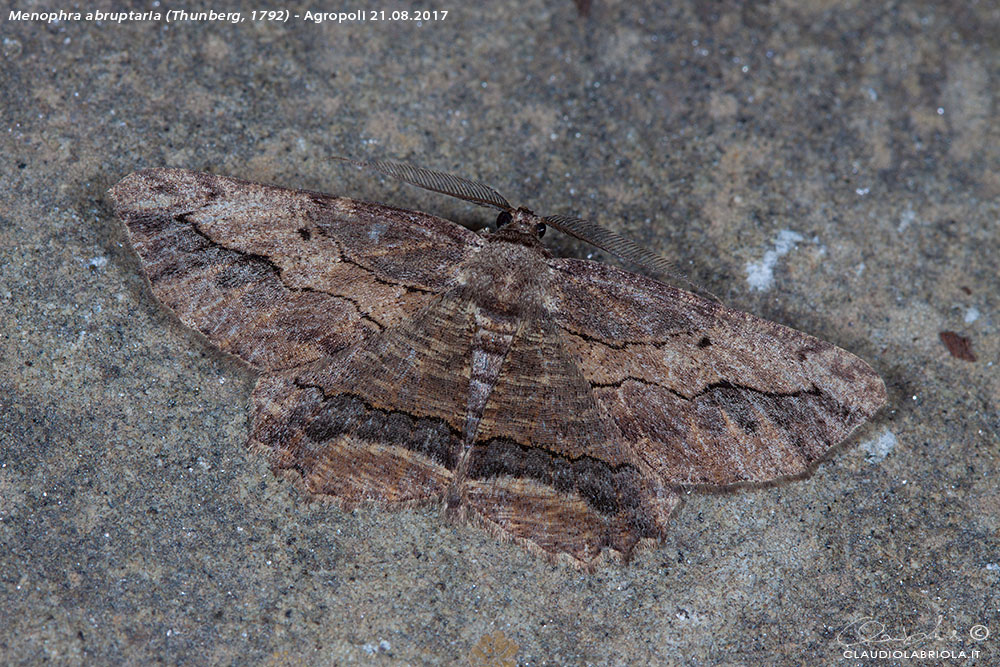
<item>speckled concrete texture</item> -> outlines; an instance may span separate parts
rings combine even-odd
[[[481,636],[499,632],[516,645],[515,661],[524,665],[713,664],[1000,664],[1000,415],[998,409],[1000,198],[1000,8],[995,1],[634,3],[597,1],[586,18],[567,0],[444,5],[445,21],[252,22],[247,4],[243,23],[89,20],[53,22],[11,20],[9,10],[41,11],[43,3],[13,0],[0,22],[0,663],[465,664]],[[178,166],[414,207],[480,227],[490,213],[337,166],[331,155],[393,157],[483,180],[536,211],[591,217],[674,259],[688,276],[732,305],[827,339],[867,359],[886,379],[891,404],[805,480],[753,489],[688,494],[667,540],[626,566],[609,564],[591,576],[550,564],[474,528],[450,525],[432,508],[391,512],[309,503],[243,447],[253,375],[185,329],[153,299],[110,208],[105,190],[131,171],[148,166]],[[944,330],[968,337],[976,362],[953,357],[939,337]],[[605,256],[555,233],[545,237],[555,253]]]

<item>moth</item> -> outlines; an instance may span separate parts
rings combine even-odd
[[[637,545],[663,539],[684,489],[729,486],[799,476],[880,409],[887,399],[883,382],[866,362],[829,343],[647,276],[593,261],[552,256],[539,239],[549,225],[660,274],[667,264],[661,257],[589,221],[563,216],[541,216],[511,205],[495,189],[473,180],[393,162],[354,163],[420,187],[499,210],[496,231],[480,233],[422,212],[177,169],[150,169],[127,176],[109,192],[154,294],[186,324],[260,374],[251,398],[249,448],[264,455],[275,472],[289,476],[310,495],[328,498],[344,509],[370,502],[392,507],[438,502],[450,519],[472,522],[547,557],[590,570],[610,554],[628,561]]]

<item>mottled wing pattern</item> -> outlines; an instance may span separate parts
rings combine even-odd
[[[441,497],[451,482],[465,413],[472,355],[468,303],[449,292],[438,298],[421,314],[311,367],[262,378],[253,394],[255,418],[250,440],[251,447],[265,453],[276,471],[288,470],[298,473],[308,492],[329,496],[346,508],[367,500],[393,503],[418,502]]]
[[[595,399],[613,419],[628,450],[639,459],[640,468],[667,485],[719,485],[766,481],[801,474],[885,404],[885,384],[867,364],[849,352],[808,335],[615,267],[574,259],[550,259],[549,264],[558,273],[552,284],[550,309],[561,332],[562,343],[578,361]]]
[[[481,237],[457,225],[425,214],[298,190],[290,190],[184,170],[154,169],[129,175],[111,193],[156,296],[188,325],[263,372],[253,394],[253,424],[249,445],[267,455],[275,471],[296,471],[309,492],[331,496],[345,506],[368,500],[395,502],[423,501],[441,495],[452,478],[456,423],[464,414],[470,358],[466,314],[448,295],[463,264],[481,248]]]
[[[680,499],[675,492],[651,479],[644,479],[627,442],[623,442],[609,412],[597,400],[576,358],[563,346],[558,330],[548,321],[537,320],[525,322],[504,360],[503,372],[487,403],[471,454],[462,496],[470,514],[481,523],[551,557],[567,555],[576,564],[590,569],[605,548],[613,548],[628,558],[639,539],[664,536],[668,517]]]
[[[286,369],[322,359],[375,333],[411,318],[454,282],[459,267],[483,243],[477,235],[456,224],[425,214],[299,190],[289,190],[209,174],[173,169],[152,169],[131,174],[112,189],[112,195],[156,296],[176,313],[184,323],[206,335],[213,343],[264,371]]]

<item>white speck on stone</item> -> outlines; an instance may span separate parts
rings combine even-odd
[[[797,243],[804,240],[803,236],[795,231],[787,230],[780,230],[776,236],[773,249],[766,251],[761,261],[757,262],[748,262],[746,268],[748,284],[752,290],[765,291],[772,287],[774,278],[773,271],[779,258],[789,253]]]
[[[897,227],[897,232],[903,232],[915,221],[916,215],[912,208],[908,206],[904,212],[900,215],[900,221]]]
[[[88,265],[95,268],[101,268],[105,266],[108,262],[107,258],[103,256],[97,256],[89,260]]]
[[[897,444],[897,437],[886,428],[878,437],[861,443],[861,447],[866,453],[866,460],[870,463],[877,463],[883,460],[890,454]]]
[[[1000,564],[996,563],[990,563],[985,566],[987,571],[1000,571]]]
[[[387,640],[381,639],[378,644],[372,643],[367,643],[362,646],[362,650],[368,654],[373,655],[380,652],[387,653],[391,650],[391,645]]]
[[[964,319],[965,324],[969,324],[977,320],[980,316],[980,311],[974,307],[970,307],[966,312]]]

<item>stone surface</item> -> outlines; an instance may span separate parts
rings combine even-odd
[[[675,3],[652,12],[626,3],[596,3],[584,19],[570,2],[451,9],[444,22],[314,23],[207,23],[19,22],[0,16],[0,155],[0,509],[0,653],[7,662],[135,662],[449,664],[464,661],[485,635],[503,632],[521,664],[697,664],[839,662],[860,618],[886,624],[885,648],[902,648],[900,637],[941,627],[924,650],[979,650],[981,665],[1000,657],[1000,450],[997,238],[1000,231],[999,10],[995,3]],[[412,207],[479,227],[491,218],[482,210],[347,170],[328,156],[393,157],[489,182],[516,204],[594,219],[655,249],[728,304],[826,339],[866,359],[886,379],[890,406],[800,483],[688,497],[663,545],[589,575],[552,565],[470,527],[453,527],[429,509],[388,512],[310,504],[243,447],[253,377],[182,327],[150,294],[104,191],[127,173],[149,166],[179,166]],[[944,330],[970,338],[977,362],[953,358],[938,336]],[[554,232],[544,240],[559,255],[604,257]],[[977,643],[978,624],[992,633]]]

